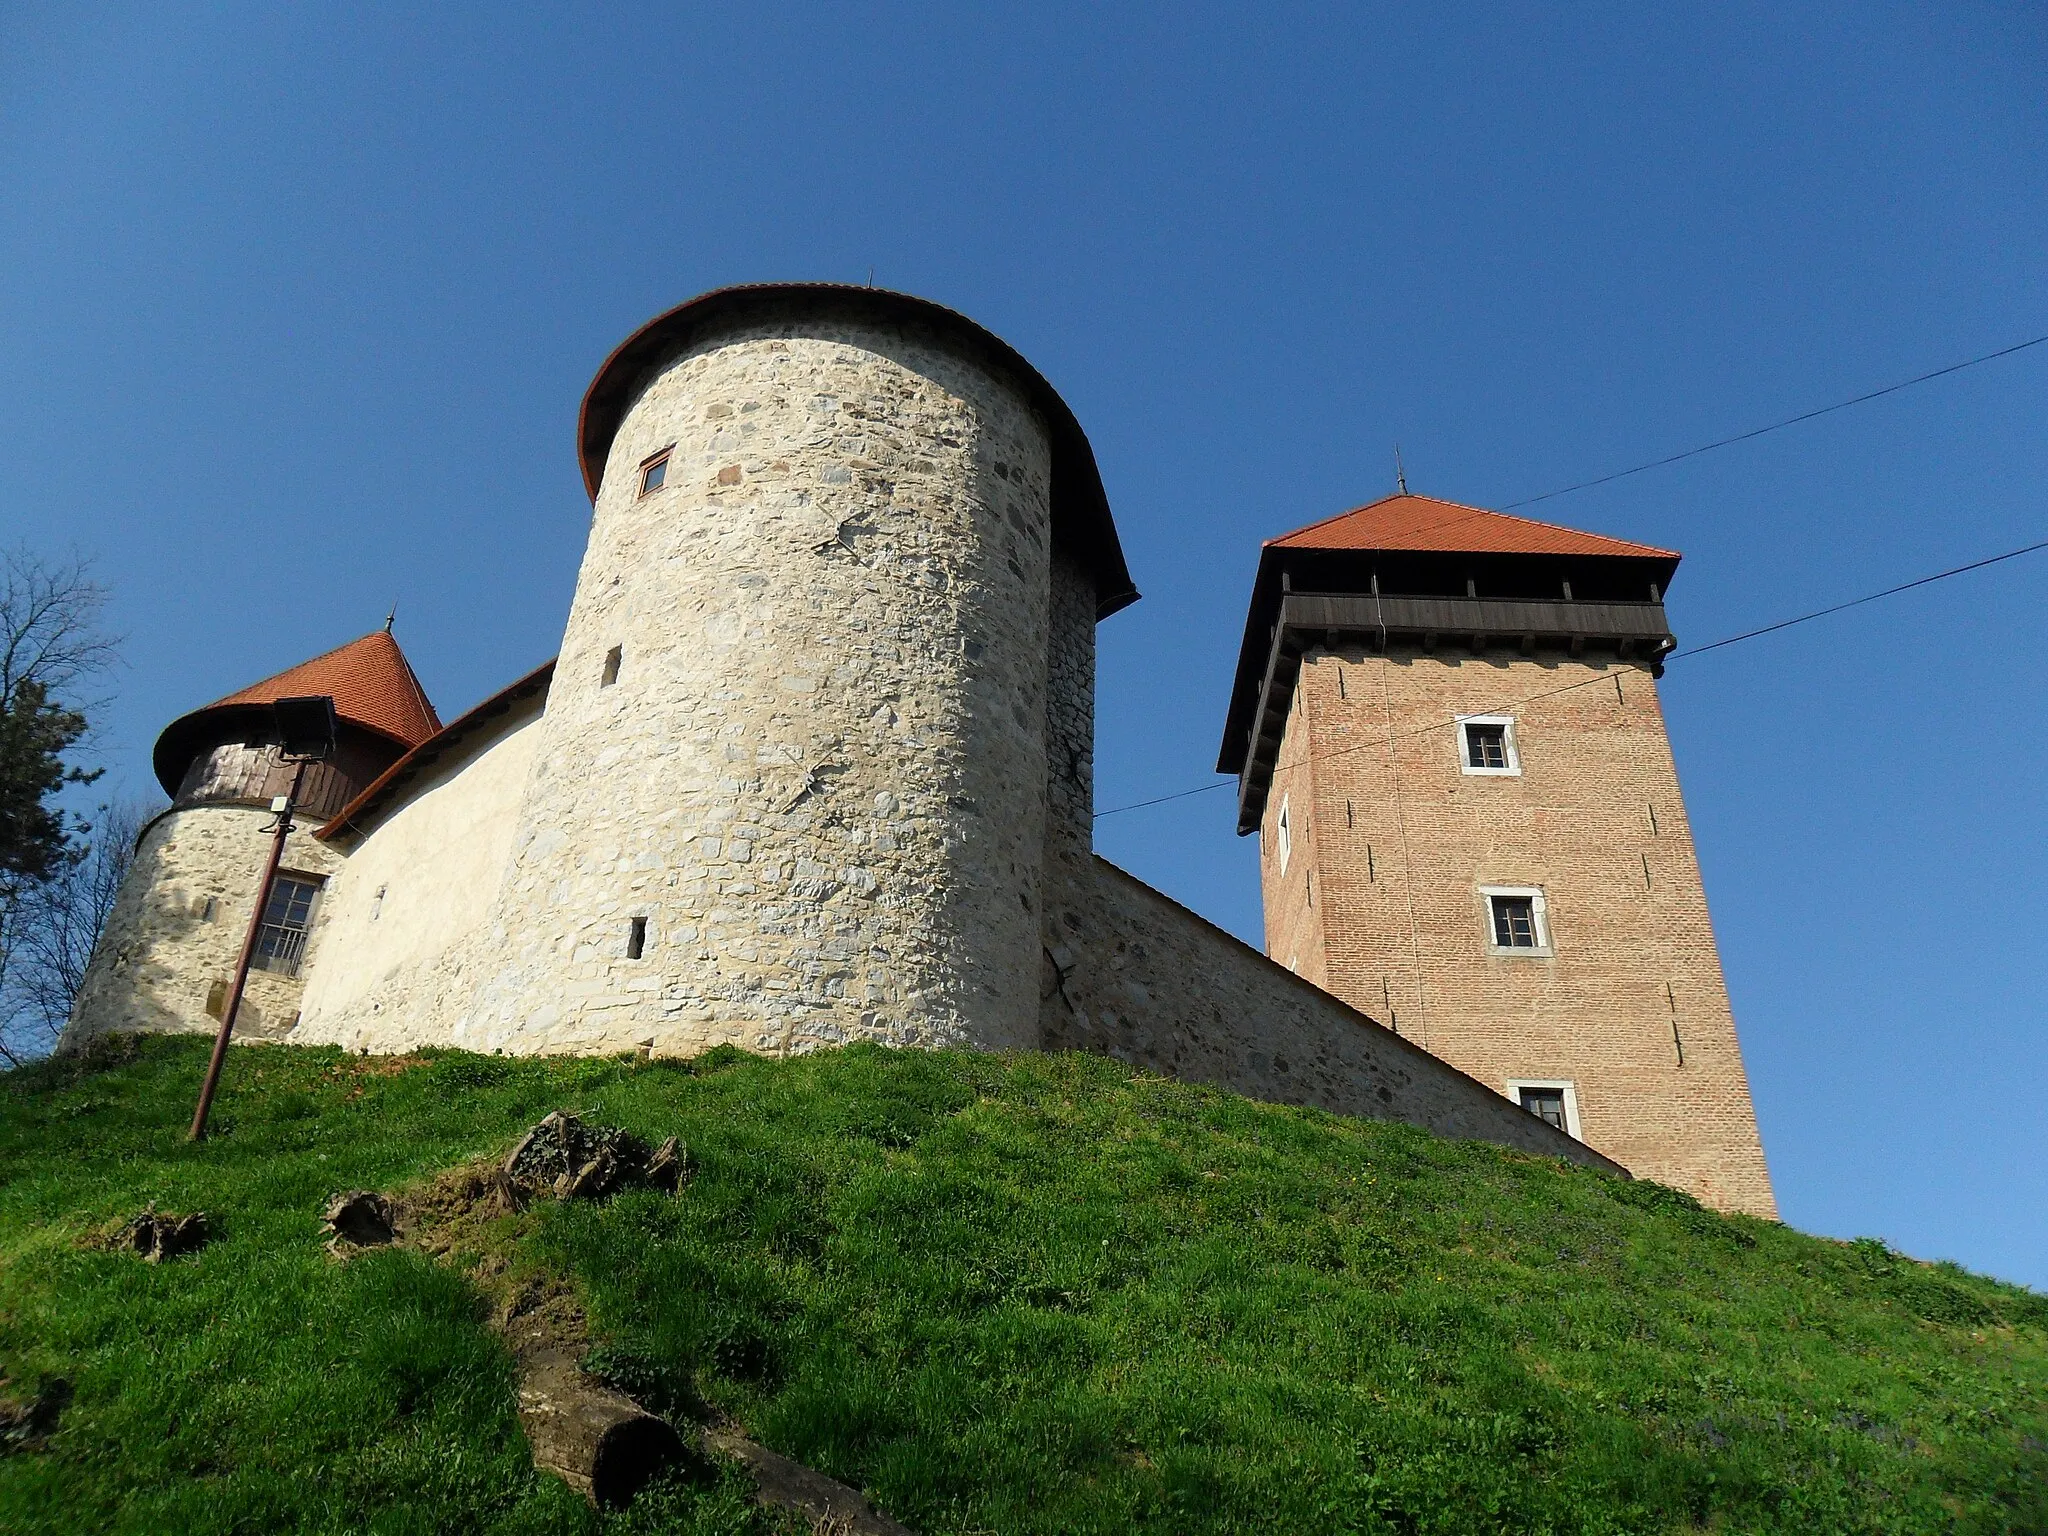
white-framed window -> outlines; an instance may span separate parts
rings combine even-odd
[[[1461,772],[1467,775],[1484,776],[1519,776],[1521,772],[1516,744],[1513,718],[1498,715],[1460,717],[1456,734]]]
[[[1549,957],[1553,952],[1544,890],[1536,887],[1482,887],[1479,893],[1483,902],[1488,952],[1497,955],[1525,957]]]
[[[1526,1110],[1576,1139],[1583,1140],[1574,1081],[1549,1079],[1542,1080],[1510,1079],[1507,1084],[1508,1096]]]
[[[1291,854],[1291,824],[1288,797],[1284,795],[1276,818],[1276,845],[1280,872],[1285,874]]]

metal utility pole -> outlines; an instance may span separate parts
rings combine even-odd
[[[310,696],[278,700],[272,705],[281,745],[280,760],[296,764],[290,791],[272,801],[274,837],[230,989],[189,1134],[194,1143],[205,1138],[207,1122],[289,834],[294,829],[293,813],[308,764],[325,760],[334,749],[336,729],[332,696]]]

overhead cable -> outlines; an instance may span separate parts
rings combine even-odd
[[[1839,603],[1700,645],[1668,652],[1663,661],[1699,656],[1925,586],[2048,549],[2048,540],[2042,540],[1996,555],[1973,561]],[[1224,777],[1208,784],[1096,812],[1094,820],[1229,787],[1238,781]],[[1608,680],[1605,673],[1510,701],[1483,713],[1508,714],[1527,704]],[[1408,730],[1388,739],[1395,740],[1453,727],[1463,715]],[[1323,760],[1382,745],[1376,741],[1323,754]],[[1296,765],[1275,765],[1274,772]]]
[[[1772,423],[1635,466],[1507,504],[1497,510],[1505,512],[1622,479],[1772,433],[1826,415],[1866,403],[1942,377],[2048,343],[2046,334],[1910,378],[1836,403],[1811,410]]]

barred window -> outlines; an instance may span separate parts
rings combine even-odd
[[[275,880],[259,931],[253,963],[257,968],[296,977],[302,959],[312,911],[322,883],[317,877],[280,874]]]
[[[1506,727],[1502,725],[1473,723],[1466,726],[1468,765],[1477,768],[1505,769],[1508,765],[1506,747]]]

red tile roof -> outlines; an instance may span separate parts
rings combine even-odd
[[[441,730],[440,720],[398,644],[387,631],[378,630],[218,700],[196,714],[234,706],[267,705],[281,698],[324,694],[333,696],[337,716],[396,740],[411,749]]]
[[[350,829],[361,831],[359,821],[400,796],[408,782],[414,780],[422,770],[455,749],[479,728],[508,713],[513,705],[537,693],[541,695],[543,706],[557,660],[552,657],[536,669],[476,705],[398,759],[313,835],[321,841],[331,841]]]
[[[1676,552],[1418,495],[1399,494],[1306,526],[1266,542],[1269,548],[1432,551],[1436,552],[1616,556],[1677,559]]]

